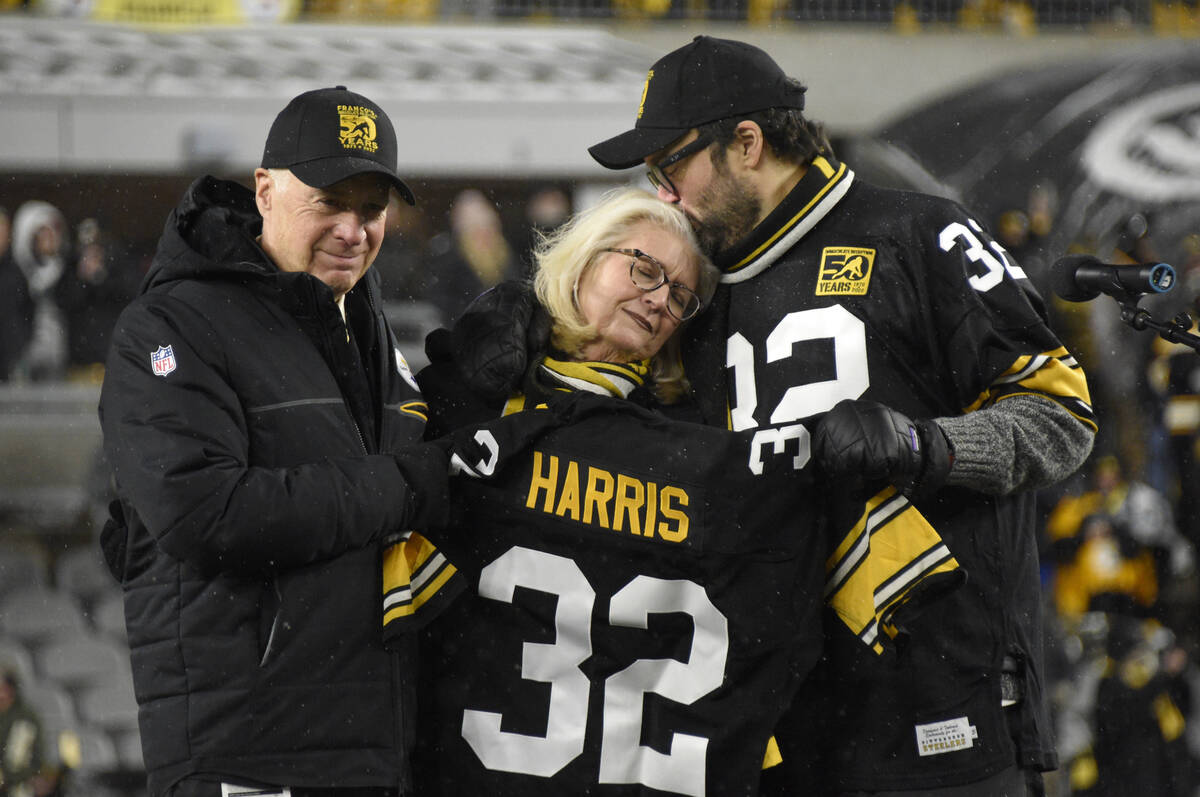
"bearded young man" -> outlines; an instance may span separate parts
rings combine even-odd
[[[723,276],[710,313],[696,322],[684,344],[684,365],[706,422],[739,430],[758,429],[780,455],[813,456],[829,483],[831,522],[856,505],[865,529],[890,484],[906,494],[935,527],[968,574],[967,584],[925,610],[897,643],[875,656],[837,621],[827,623],[824,658],[776,733],[783,761],[763,775],[765,794],[1018,795],[1041,793],[1041,772],[1057,766],[1042,680],[1041,603],[1032,491],[1071,475],[1089,454],[1096,428],[1083,371],[1047,326],[1041,301],[1023,271],[964,208],[942,198],[869,186],[835,157],[820,125],[804,117],[805,90],[760,49],[741,42],[701,36],[657,61],[649,72],[635,128],[589,148],[594,159],[611,169],[645,164],[661,199],[681,206]]]

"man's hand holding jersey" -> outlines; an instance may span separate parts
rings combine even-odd
[[[865,400],[842,400],[817,423],[813,435],[814,460],[828,478],[851,490],[858,490],[892,484],[910,499],[932,495],[945,483],[953,461],[953,453],[949,442],[939,426],[931,420],[915,421],[884,405]]]
[[[404,499],[407,503],[407,513],[402,528],[422,528],[443,523],[448,516],[449,489],[448,484],[448,454],[444,447],[433,443],[419,443],[404,448],[390,455],[403,476],[408,489]]]

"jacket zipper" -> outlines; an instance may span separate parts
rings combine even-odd
[[[366,440],[356,419],[348,397],[343,394],[343,400],[357,439],[364,454],[369,455],[370,451]],[[320,324],[328,350],[332,353],[336,351],[335,342],[331,340],[324,324]],[[318,308],[320,305],[315,286],[309,283],[309,290],[312,306]],[[348,320],[339,312],[343,331],[349,338]],[[321,313],[318,309],[318,318]],[[332,367],[338,367],[334,363]]]
[[[259,667],[264,667],[273,652],[276,634],[281,620],[283,597],[279,585],[277,577],[273,577],[271,583],[277,599],[277,605],[267,640],[260,662]]]

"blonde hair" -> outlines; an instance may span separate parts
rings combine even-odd
[[[534,251],[534,286],[538,299],[552,319],[551,344],[570,357],[581,357],[582,349],[597,337],[596,328],[586,322],[575,300],[575,288],[605,249],[619,246],[633,225],[644,224],[675,235],[684,242],[693,262],[698,266],[697,294],[705,305],[710,301],[719,279],[719,272],[702,253],[685,214],[678,207],[663,202],[647,191],[631,188],[619,188],[608,192],[592,207],[575,215],[567,222],[540,240]],[[663,348],[651,358],[651,373],[656,394],[666,404],[675,401],[687,391],[676,330]]]

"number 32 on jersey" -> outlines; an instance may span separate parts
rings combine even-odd
[[[463,711],[462,736],[488,769],[550,778],[584,752],[588,712],[598,707],[603,711],[598,783],[638,783],[657,789],[701,797],[705,794],[708,738],[675,732],[668,754],[640,745],[646,692],[688,706],[722,685],[729,648],[728,622],[697,583],[685,580],[665,580],[639,574],[609,599],[609,625],[647,629],[649,615],[681,613],[693,619],[694,633],[688,661],[669,659],[640,659],[605,679],[602,707],[589,706],[591,684],[580,667],[592,654],[592,622],[596,593],[577,563],[569,558],[515,545],[482,570],[478,595],[511,604],[517,586],[556,595],[555,643],[523,643],[521,678],[550,684],[545,737],[502,731],[502,714],[468,709]]]

